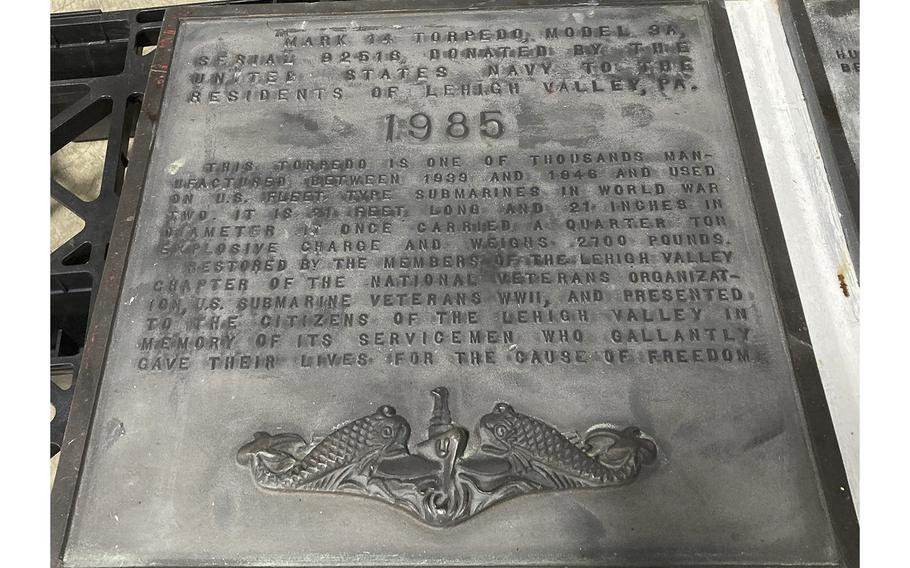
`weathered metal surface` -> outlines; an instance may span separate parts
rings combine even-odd
[[[860,161],[859,128],[860,104],[859,82],[860,60],[860,16],[858,0],[805,0],[808,18],[811,25],[814,37],[837,108],[837,112],[848,144],[858,169]]]
[[[818,381],[786,262],[781,240],[723,11],[707,2],[554,5],[528,3],[436,6],[379,3],[321,4],[263,9],[181,9],[171,12],[162,33],[136,143],[146,156],[132,162],[103,295],[117,296],[115,313],[96,316],[72,421],[91,424],[88,440],[65,445],[56,499],[55,551],[64,565],[589,564],[839,564],[850,554],[842,522],[825,505],[832,464],[814,460],[811,443],[831,425],[803,413],[799,398]],[[423,422],[432,392],[436,398],[428,424]]]
[[[860,147],[860,9],[858,0],[790,0],[781,4],[782,18],[812,118],[833,191],[841,209],[846,236],[855,263],[858,267],[859,249],[860,188],[859,183]]]
[[[606,424],[593,425],[583,434],[561,432],[540,420],[519,413],[506,403],[498,402],[490,413],[482,417],[475,428],[478,440],[468,455],[464,456],[470,433],[453,421],[448,404],[448,390],[439,386],[432,391],[435,399],[426,439],[409,449],[410,425],[393,407],[383,405],[374,413],[341,426],[320,441],[309,444],[298,434],[257,432],[238,452],[238,463],[250,467],[257,484],[263,488],[280,491],[339,492],[370,496],[401,508],[430,525],[443,527],[457,524],[499,502],[516,496],[547,491],[618,486],[633,482],[645,464],[654,463],[658,450],[653,440],[634,427],[620,429]]]

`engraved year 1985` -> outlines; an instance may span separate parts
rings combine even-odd
[[[468,138],[476,133],[481,137],[496,139],[501,138],[505,132],[505,125],[501,119],[502,115],[500,110],[481,111],[477,116],[471,116],[467,113],[460,111],[451,112],[443,121],[436,120],[428,114],[423,112],[417,112],[405,118],[392,114],[385,116],[386,126],[386,135],[385,140],[389,142],[412,139],[418,141],[425,141],[430,139],[434,132],[434,123],[442,122],[440,127],[446,139],[463,140]]]

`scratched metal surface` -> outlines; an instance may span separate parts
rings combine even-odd
[[[701,4],[665,6],[564,7],[425,14],[276,17],[186,22],[180,28],[94,420],[65,557],[66,565],[447,564],[820,564],[837,562],[835,546],[816,481],[785,343],[720,71],[714,58],[711,26]],[[382,164],[390,154],[378,141],[388,112],[447,109],[451,102],[406,97],[395,102],[373,102],[364,90],[351,89],[343,102],[227,106],[186,104],[194,88],[188,80],[195,58],[216,49],[242,53],[275,52],[275,29],[307,26],[338,28],[369,24],[381,30],[429,30],[444,20],[446,27],[521,27],[538,33],[547,22],[604,22],[616,19],[642,26],[655,20],[681,22],[694,45],[699,89],[684,96],[653,91],[630,98],[545,97],[528,89],[512,99],[473,98],[457,100],[460,108],[473,115],[493,104],[504,111],[511,136],[494,144],[473,143],[459,146],[459,154],[475,160],[492,151],[520,155],[594,148],[705,148],[720,167],[734,269],[753,307],[749,347],[761,355],[742,367],[709,363],[662,367],[641,365],[540,368],[505,364],[482,367],[459,367],[449,358],[431,369],[371,365],[366,368],[225,372],[203,372],[204,354],[192,354],[193,372],[137,373],[138,344],[153,280],[179,277],[180,261],[152,254],[169,207],[167,185],[180,171],[199,172],[204,162],[225,159],[268,163],[291,154],[361,156]],[[438,384],[449,387],[453,414],[469,426],[501,400],[568,430],[607,420],[638,425],[655,436],[663,452],[658,465],[632,485],[615,490],[587,490],[521,497],[497,506],[454,528],[429,528],[383,503],[349,496],[260,492],[233,457],[255,430],[282,430],[312,435],[390,403],[419,430],[429,411],[429,390]],[[294,260],[301,224],[280,226],[281,255]],[[394,152],[425,156],[452,153],[451,147],[432,142],[418,149],[397,145]],[[314,84],[338,82],[335,67],[309,64]],[[540,198],[554,217],[564,204],[553,192]],[[253,280],[248,295],[270,295],[264,279]],[[390,250],[400,250],[408,231],[384,239]],[[495,296],[495,279],[482,277],[481,293]],[[568,242],[555,231],[548,234],[560,251]],[[555,74],[568,74],[565,60],[554,58]],[[465,246],[463,235],[446,241],[453,251]],[[249,332],[237,351],[255,352]],[[355,346],[353,332],[341,332],[339,342]],[[453,66],[457,74],[471,80],[471,67]],[[353,289],[354,296],[364,303],[369,290]],[[369,356],[382,359],[385,350],[374,347]],[[289,348],[282,355],[293,360],[300,351]],[[417,49],[401,48],[416,61]],[[401,193],[395,204],[411,201]]]
[[[96,141],[72,141],[52,155],[50,162],[51,176],[67,189],[84,200],[90,201],[99,195],[107,144],[106,139]],[[52,14],[93,10],[100,10],[105,12],[141,8],[148,8],[186,3],[184,0],[50,0],[50,10]],[[85,221],[62,204],[51,198],[50,221],[50,248],[52,252],[81,231],[85,225]],[[52,378],[62,388],[70,388],[72,376],[68,374]],[[50,478],[52,487],[59,459],[58,452],[50,460],[51,471]]]

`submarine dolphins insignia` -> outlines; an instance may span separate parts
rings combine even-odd
[[[601,488],[628,484],[637,478],[643,467],[656,461],[658,449],[654,440],[636,427],[619,428],[605,424],[594,425],[582,434],[562,432],[540,420],[517,411],[502,401],[480,419],[475,431],[477,442],[468,448],[469,432],[454,422],[448,404],[448,390],[439,386],[432,391],[434,402],[425,440],[409,448],[410,424],[387,404],[372,413],[342,425],[317,442],[308,442],[298,434],[259,432],[237,452],[238,463],[251,469],[255,483],[264,489],[287,492],[333,492],[355,494],[374,498],[404,509],[427,524],[441,527],[455,525],[499,502],[519,495],[577,488]]]

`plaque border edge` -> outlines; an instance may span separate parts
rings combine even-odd
[[[343,5],[353,8],[332,12],[341,2],[331,1],[293,5],[273,4],[254,7],[255,13],[249,13],[250,5],[191,5],[167,7],[149,75],[133,143],[130,167],[124,181],[98,295],[95,302],[66,432],[51,496],[51,568],[63,568],[66,548],[107,355],[150,161],[179,25],[188,19],[222,17],[271,17],[304,12],[315,15],[370,12],[389,13],[400,11],[450,11],[454,9],[480,9],[536,8],[577,5],[594,6],[700,4],[705,7],[732,119],[769,272],[772,293],[775,298],[796,385],[814,465],[838,551],[845,566],[859,565],[859,526],[802,307],[735,44],[723,0],[605,0],[560,2],[555,0],[497,0],[492,7],[481,1],[358,0]]]
[[[850,567],[859,567],[859,524],[834,427],[813,348],[774,195],[738,54],[724,3],[707,0],[718,54],[748,184],[769,271],[772,292],[777,303],[797,392],[822,497],[843,565]]]
[[[860,214],[861,208],[860,185],[860,173],[848,143],[841,118],[822,59],[804,0],[785,0],[778,2],[778,9],[788,48],[805,101],[813,131],[818,142],[826,177],[830,183],[836,206],[844,219],[843,232],[855,271],[859,276],[860,262]],[[857,9],[861,3],[856,0]]]

